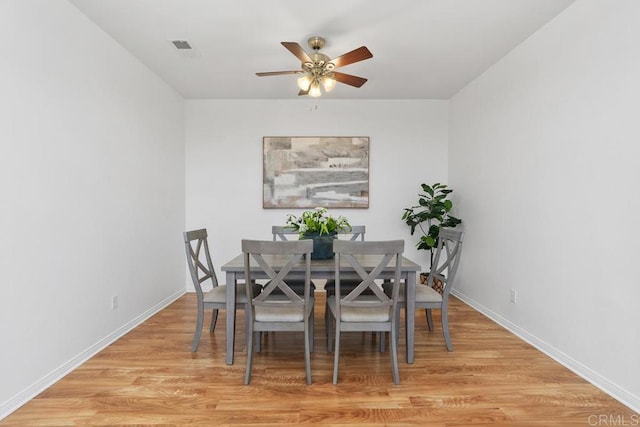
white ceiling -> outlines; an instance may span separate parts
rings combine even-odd
[[[68,0],[186,98],[257,99],[297,99],[296,75],[257,77],[254,72],[298,70],[301,62],[281,45],[282,41],[299,42],[308,53],[307,38],[320,35],[328,41],[321,52],[333,58],[365,44],[373,54],[373,58],[343,67],[339,71],[367,78],[368,82],[359,89],[339,83],[334,91],[322,97],[334,99],[447,99],[576,0],[326,0],[316,3],[294,0]],[[170,40],[187,40],[194,49],[188,53],[176,50]]]

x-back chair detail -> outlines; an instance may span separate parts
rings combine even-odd
[[[251,280],[252,272],[264,272],[270,279],[259,294],[255,294],[252,287],[246,286],[246,297],[249,302],[247,329],[247,363],[244,383],[249,385],[254,354],[254,346],[259,349],[260,333],[270,331],[302,331],[304,335],[306,382],[311,385],[311,375],[310,356],[313,333],[314,299],[310,284],[311,256],[313,245],[312,240],[282,241],[261,241],[244,239],[241,244],[244,257],[245,280]],[[293,266],[302,260],[304,264],[304,288],[301,296],[288,285],[288,276]],[[280,262],[275,262],[278,257]]]
[[[358,331],[388,332],[390,336],[389,352],[391,357],[393,379],[396,384],[400,383],[397,353],[398,341],[398,328],[396,324],[400,319],[396,316],[400,285],[400,276],[404,246],[404,240],[382,241],[354,241],[338,240],[334,241],[336,289],[335,294],[327,298],[330,312],[328,327],[329,332],[328,348],[331,352],[333,324],[335,320],[335,346],[333,384],[338,382],[338,373],[340,342],[341,332]],[[352,290],[346,294],[341,291],[341,275],[346,271],[341,263],[349,264],[360,278],[360,283]],[[384,271],[393,271],[393,279],[389,282],[391,286],[391,295],[387,295],[377,283]],[[379,259],[377,266],[368,272],[362,266],[359,257],[375,257]]]

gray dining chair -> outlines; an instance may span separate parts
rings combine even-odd
[[[417,309],[424,309],[429,330],[433,331],[432,309],[440,309],[443,334],[448,352],[453,350],[449,329],[448,312],[449,296],[454,284],[462,250],[464,232],[458,229],[442,228],[439,233],[437,245],[431,269],[428,274],[426,283],[416,285],[415,305]],[[406,308],[404,297],[404,284],[401,284],[400,297],[396,315],[399,319],[400,307]],[[436,280],[442,281],[442,294],[434,289],[433,285]],[[393,291],[391,285],[384,283],[383,287],[388,295]]]
[[[337,384],[339,368],[341,333],[355,331],[387,332],[390,336],[389,352],[391,359],[393,380],[396,385],[400,382],[397,353],[398,341],[398,328],[396,324],[399,320],[396,314],[400,285],[400,277],[404,240],[380,241],[358,241],[336,240],[334,244],[335,262],[335,293],[328,298],[329,315],[328,351],[332,351],[332,336],[335,331],[333,384]],[[344,264],[349,265],[360,278],[360,282],[351,292],[344,294],[341,289],[342,277],[345,273]],[[383,270],[393,268],[393,278],[390,283],[391,287],[391,295],[386,294],[376,281],[382,279]],[[380,260],[374,269],[367,271],[363,268],[359,260],[359,256],[376,257]]]
[[[187,261],[190,274],[197,297],[197,314],[196,327],[192,345],[192,352],[196,352],[198,348],[204,320],[204,313],[206,309],[212,309],[210,332],[214,332],[218,316],[218,310],[227,309],[226,296],[226,285],[219,284],[211,259],[206,228],[184,232],[183,235]],[[245,286],[238,284],[236,291],[236,308],[246,309],[247,304]],[[255,293],[260,293],[261,287],[253,282],[252,287]],[[203,291],[203,286],[211,290]],[[245,320],[248,313],[245,309]]]
[[[340,238],[353,241],[365,241],[366,226],[362,225],[356,225],[351,227],[350,231],[343,232],[339,233]],[[358,279],[345,279],[343,278],[341,282],[341,292],[344,294],[348,293],[354,289],[360,282]],[[328,298],[335,293],[335,279],[327,279],[324,288],[327,297],[326,301],[328,305]],[[327,304],[325,307],[325,323],[327,334],[329,330],[328,326],[329,318],[329,308]]]
[[[304,354],[307,385],[311,383],[311,367],[310,356],[313,332],[314,299],[310,284],[311,256],[314,243],[310,240],[286,241],[261,241],[244,239],[241,244],[244,257],[245,280],[251,281],[252,273],[262,272],[269,277],[269,281],[259,294],[254,293],[253,287],[246,285],[246,297],[249,302],[247,329],[247,360],[244,384],[249,384],[250,380],[255,346],[258,350],[261,332],[277,331],[304,332]],[[295,292],[288,284],[288,278],[293,266],[301,261],[304,263],[304,287],[302,295]],[[271,257],[285,258],[281,268],[275,267]]]

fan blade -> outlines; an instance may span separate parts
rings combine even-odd
[[[281,44],[297,57],[302,63],[309,62],[313,62],[309,56],[304,50],[300,44],[295,42],[281,42]]]
[[[373,57],[372,53],[365,46],[361,46],[361,47],[349,52],[342,55],[331,60],[330,62],[334,64],[336,68],[341,67],[357,62],[368,59]]]
[[[300,69],[295,71],[284,71],[264,72],[259,72],[255,74],[258,76],[264,76],[283,75],[296,74],[301,73]]]
[[[348,74],[337,72],[333,72],[335,80],[342,83],[356,87],[361,87],[368,79]]]
[[[308,93],[308,89],[307,91],[301,90],[300,90],[298,94],[298,96],[300,96],[307,95]]]

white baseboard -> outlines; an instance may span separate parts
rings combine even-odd
[[[155,314],[169,305],[180,297],[185,294],[185,290],[181,290],[176,292],[138,316],[125,324],[74,357],[62,365],[21,392],[4,402],[0,406],[0,421],[53,384],[78,367],[96,354]]]
[[[640,398],[612,382],[539,338],[509,321],[466,295],[461,293],[454,289],[451,293],[466,304],[470,306],[528,343],[598,388],[634,411],[640,414]]]

